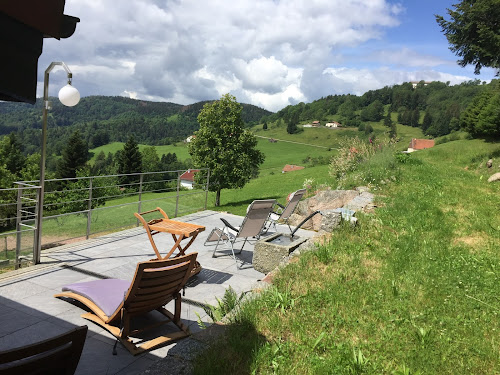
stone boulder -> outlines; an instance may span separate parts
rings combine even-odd
[[[340,225],[342,218],[342,214],[337,209],[335,210],[324,210],[322,211],[322,215],[320,223],[320,231],[331,232]]]
[[[491,182],[500,181],[500,172],[499,172],[497,173],[496,173],[489,177],[488,182]]]
[[[489,159],[486,164],[487,167],[490,168],[493,166],[493,160],[491,159]]]
[[[344,207],[354,211],[360,211],[364,209],[369,206],[373,205],[374,197],[373,193],[367,192],[362,192],[361,194],[355,197],[349,202],[344,206]]]
[[[305,199],[299,203],[295,212],[289,219],[289,223],[291,227],[298,226],[301,222],[303,220],[314,212],[320,210],[320,211],[331,210],[342,207],[361,194],[355,190],[325,190],[318,192],[315,196]],[[322,216],[318,214],[313,217],[301,226],[304,229],[311,229],[319,231],[321,226]]]

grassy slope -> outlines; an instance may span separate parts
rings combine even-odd
[[[412,163],[399,164],[398,181],[378,186],[377,194],[379,206],[373,214],[360,216],[360,225],[354,230],[347,226],[334,233],[329,243],[288,266],[275,278],[273,287],[256,300],[246,305],[236,322],[230,326],[229,335],[199,358],[195,374],[237,373],[284,374],[347,374],[351,373],[386,374],[492,374],[499,374],[500,300],[499,252],[500,234],[500,184],[487,184],[486,179],[491,172],[478,166],[490,157],[500,158],[499,145],[474,140],[449,142],[411,155]],[[377,169],[378,165],[367,165],[366,170]]]
[[[190,157],[185,144],[180,143],[175,145],[169,145],[155,146],[157,152],[160,156],[164,154],[171,153],[176,153],[179,160],[185,160]],[[98,154],[102,151],[107,155],[110,151],[113,155],[117,151],[123,149],[125,143],[119,142],[112,142],[112,143],[89,150],[93,155],[92,160],[91,158],[90,163],[93,163]],[[139,147],[140,151],[149,146],[140,144]]]

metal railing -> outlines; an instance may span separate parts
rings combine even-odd
[[[45,179],[43,210],[40,206],[40,190],[39,181],[23,181],[14,183],[18,187],[7,189],[0,189],[0,230],[0,267],[7,266],[17,268],[26,265],[39,263],[42,249],[53,247],[77,239],[88,239],[93,235],[111,232],[140,225],[132,213],[145,211],[161,206],[172,218],[207,208],[208,192],[210,173],[209,169],[197,169],[197,182],[191,187],[184,187],[180,177],[186,170],[151,172],[101,176],[81,177],[69,179]],[[42,228],[37,228],[36,224],[41,210],[44,214],[40,221]]]

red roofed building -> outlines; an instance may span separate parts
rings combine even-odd
[[[200,171],[196,169],[190,170],[192,169],[189,169],[180,176],[180,185],[188,189],[193,189],[194,181],[194,176],[196,172]]]
[[[434,140],[422,139],[412,139],[409,146],[409,151],[412,150],[421,150],[434,147],[435,143],[435,141]]]
[[[282,169],[282,173],[304,169],[304,167],[295,165],[288,165],[288,164]]]

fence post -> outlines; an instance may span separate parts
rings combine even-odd
[[[179,198],[180,190],[180,175],[178,170],[177,172],[178,176],[177,177],[177,188],[176,201],[175,216],[173,217],[177,217],[178,213]]]
[[[89,182],[89,193],[88,204],[87,223],[87,228],[86,237],[87,241],[89,239],[91,223],[92,209],[92,197],[93,181],[92,177],[90,177]]]
[[[21,214],[22,206],[22,197],[23,191],[21,187],[18,183],[17,200],[16,225],[16,241],[15,264],[15,269],[19,269],[19,257],[21,249],[21,236],[22,232],[20,231],[21,227],[21,218],[22,212]],[[34,251],[35,247],[33,247],[33,258],[34,256]]]
[[[206,188],[206,192],[205,203],[204,210],[207,210],[208,195],[209,187],[210,173],[210,169],[208,169],[207,172],[207,177]]]
[[[139,189],[138,204],[138,211],[139,213],[142,212],[142,198],[143,180],[144,175],[142,172],[140,175]],[[137,218],[136,225],[137,226],[139,226],[139,221]]]

